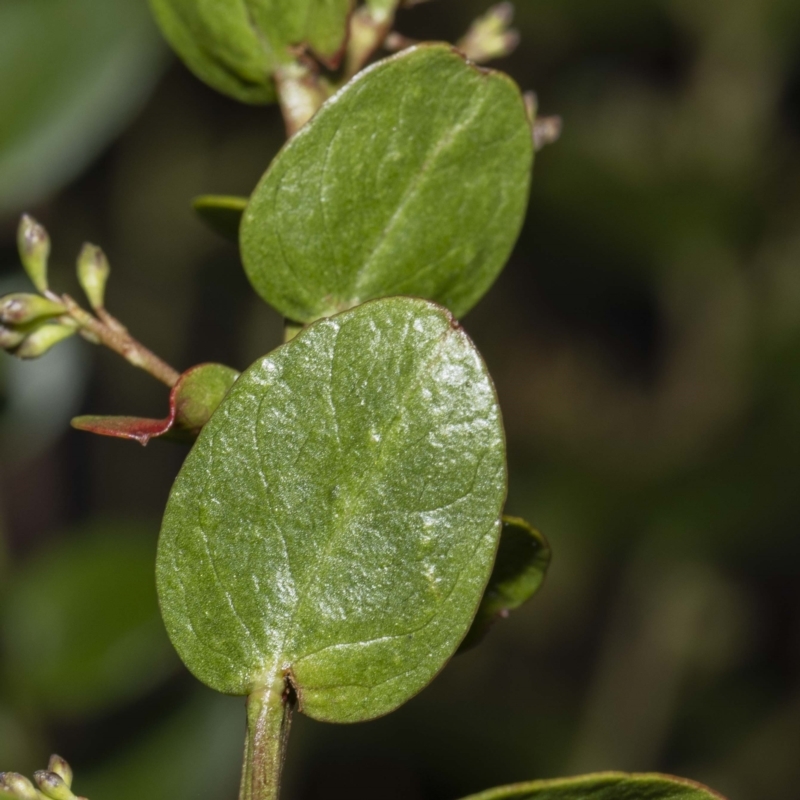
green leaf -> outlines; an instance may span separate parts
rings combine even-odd
[[[468,800],[724,800],[722,796],[697,783],[669,776],[654,774],[630,774],[610,772],[571,778],[534,782],[494,789],[463,799]]]
[[[242,255],[247,274],[259,294],[289,319],[306,323],[378,297],[405,294],[434,300],[461,317],[485,294],[502,269],[518,236],[528,199],[534,148],[525,106],[517,86],[507,76],[473,67],[446,45],[422,45],[384,61],[360,74],[318,112],[311,122],[279,154],[257,188],[246,211],[241,228]]]
[[[124,126],[150,92],[163,67],[165,51],[142,0],[5,0],[0,5],[0,202],[0,214],[16,214],[41,202],[45,197],[78,174]]]
[[[518,608],[530,599],[542,587],[551,559],[551,550],[544,536],[522,519],[504,516],[500,542],[494,568],[477,614],[468,634],[460,648],[462,652],[478,644],[484,637],[495,620]]]
[[[352,0],[250,0],[251,12],[255,22],[277,50],[287,51],[304,43],[328,66],[335,67],[340,60],[346,41],[348,20],[354,4]]]
[[[136,441],[145,446],[154,438],[165,437],[186,442],[193,441],[207,422],[240,374],[228,366],[217,364],[203,364],[186,371],[170,393],[170,412],[164,420],[122,416],[99,416],[91,415],[74,418],[71,423],[73,428],[94,434]]]
[[[22,566],[11,580],[2,620],[4,664],[15,694],[49,715],[68,715],[90,712],[133,698],[156,684],[178,666],[160,622],[152,574],[154,543],[146,528],[121,523],[100,525],[86,532],[62,540]]]
[[[173,488],[164,519],[157,561],[157,580],[164,619],[173,642],[189,669],[211,687],[228,694],[247,694],[290,678],[302,711],[317,719],[340,722],[366,720],[389,712],[426,686],[454,653],[472,621],[490,573],[500,530],[500,514],[506,491],[505,443],[497,400],[483,361],[464,332],[445,310],[421,300],[396,298],[375,302],[311,326],[243,373],[201,434]]]
[[[269,103],[275,100],[274,74],[281,66],[294,61],[296,47],[307,45],[326,63],[335,66],[343,48],[347,33],[347,23],[351,8],[351,0],[210,0],[150,0],[152,9],[166,38],[191,70],[202,80],[218,90],[244,102]]]
[[[227,239],[238,244],[241,218],[250,199],[238,197],[205,195],[195,198],[192,205],[195,211],[207,226]]]

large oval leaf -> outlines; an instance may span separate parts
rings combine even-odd
[[[722,796],[695,782],[658,774],[630,774],[610,772],[571,778],[541,781],[498,788],[465,798],[464,800],[724,800]]]
[[[460,318],[484,295],[502,269],[518,236],[528,199],[533,153],[530,125],[519,89],[507,76],[473,67],[446,45],[423,45],[384,61],[363,72],[320,110],[314,119],[283,149],[258,186],[242,220],[241,243],[246,272],[259,294],[288,318],[306,323],[378,297],[405,294],[440,302]]]
[[[368,719],[388,712],[422,689],[444,665],[468,630],[489,576],[497,545],[506,486],[504,435],[495,394],[483,362],[471,342],[445,310],[421,300],[396,298],[374,302],[310,327],[242,374],[203,431],[176,481],[166,512],[158,554],[157,575],[163,615],[172,640],[188,667],[213,689],[244,695],[288,677],[296,687],[301,710],[317,719],[342,722]]]
[[[275,99],[273,75],[280,66],[294,61],[297,47],[307,45],[326,63],[335,65],[345,43],[352,0],[210,0],[149,0],[164,35],[186,64],[199,78],[214,88],[243,102],[268,103]]]

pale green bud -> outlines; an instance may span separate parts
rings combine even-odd
[[[92,308],[96,310],[104,307],[106,285],[110,274],[110,268],[108,260],[102,249],[94,245],[86,243],[83,247],[78,258],[77,267],[78,279],[89,301]]]
[[[63,315],[67,308],[62,304],[39,295],[23,293],[13,293],[0,298],[0,322],[10,325],[21,325],[32,322],[38,319],[43,319]]]
[[[47,274],[50,251],[50,240],[46,230],[31,217],[23,214],[18,230],[18,247],[21,260],[26,272],[36,288],[40,292],[45,292],[48,288]]]
[[[51,800],[74,800],[75,796],[65,781],[56,773],[49,771],[39,771],[34,773],[34,780],[38,788],[45,796]]]
[[[510,55],[518,46],[520,39],[518,32],[510,28],[514,12],[513,5],[508,1],[492,7],[485,15],[475,21],[466,35],[456,46],[471,60],[477,63],[483,63]]]
[[[0,325],[0,348],[6,350],[12,350],[21,344],[24,339],[28,334],[23,330],[15,329]]]
[[[75,334],[78,330],[73,325],[63,324],[46,324],[27,336],[13,354],[23,359],[33,359],[42,356],[57,344]]]
[[[41,800],[37,791],[31,782],[27,778],[17,773],[7,772],[5,773],[0,773],[0,787],[7,795],[12,797],[16,800]]]
[[[68,787],[71,787],[73,779],[73,772],[68,762],[64,758],[54,753],[50,758],[48,765],[48,771],[54,773],[60,777]]]

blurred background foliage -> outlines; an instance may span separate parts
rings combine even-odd
[[[524,44],[502,67],[539,96],[543,111],[565,117],[564,138],[539,156],[528,223],[506,273],[466,323],[495,375],[509,431],[512,477],[508,512],[527,517],[549,535],[555,558],[546,586],[531,605],[494,629],[482,646],[454,661],[431,687],[396,714],[373,723],[340,728],[298,719],[289,753],[287,800],[443,800],[500,783],[604,768],[671,771],[708,782],[737,800],[793,800],[800,782],[800,412],[800,3],[785,0],[519,0],[516,13]],[[243,732],[243,703],[205,691],[179,666],[160,627],[151,573],[159,518],[185,449],[161,442],[143,449],[70,431],[66,422],[75,411],[164,416],[168,399],[163,388],[110,354],[70,341],[36,364],[0,360],[2,411],[0,418],[0,767],[30,771],[56,750],[74,762],[80,791],[95,800],[222,800],[235,797]],[[180,369],[210,359],[241,368],[279,343],[281,321],[248,289],[234,248],[206,231],[190,212],[189,198],[207,192],[248,194],[284,139],[276,109],[242,107],[206,89],[166,54],[140,0],[4,0],[0,4],[0,279],[8,292],[20,276],[13,238],[19,213],[30,210],[48,226],[55,243],[53,284],[74,291],[73,260],[85,238],[103,245],[112,260],[109,306],[152,348]],[[401,13],[398,28],[411,37],[456,40],[487,4],[473,0],[438,0]]]

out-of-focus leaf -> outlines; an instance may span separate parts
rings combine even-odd
[[[216,364],[198,365],[184,373],[170,393],[170,411],[168,416],[162,420],[132,417],[84,416],[73,419],[71,424],[76,429],[100,435],[136,441],[144,446],[152,439],[165,436],[172,439],[189,442],[195,439],[240,374],[228,366]]]
[[[520,784],[494,789],[468,797],[463,800],[724,800],[722,796],[695,782],[658,774],[608,773]]]
[[[393,298],[377,301],[311,326],[243,373],[199,437],[174,486],[166,512],[159,545],[157,576],[162,612],[174,644],[194,675],[221,692],[245,695],[291,676],[302,711],[319,720],[346,722],[368,719],[391,711],[428,684],[454,652],[469,627],[491,571],[500,530],[500,514],[506,491],[505,442],[495,392],[478,351],[445,309],[417,299]]]
[[[439,302],[460,318],[485,294],[505,264],[518,235],[527,204],[533,159],[533,144],[526,108],[517,85],[507,76],[473,67],[447,45],[422,45],[365,70],[319,111],[309,124],[279,154],[253,194],[241,225],[242,256],[247,274],[259,294],[289,319],[306,323],[381,296],[412,295]]]
[[[503,617],[529,600],[540,588],[544,581],[551,558],[551,550],[544,536],[522,519],[504,516],[500,542],[494,568],[473,624],[460,649],[461,653],[478,644],[498,617]]]
[[[95,155],[122,128],[150,91],[164,63],[164,49],[142,0],[4,0],[0,5],[0,214],[16,213],[37,203],[80,172]]]
[[[324,63],[336,66],[344,46],[352,0],[249,0],[245,3],[235,0],[217,0],[213,3],[194,0],[150,0],[151,6],[165,36],[187,65],[199,78],[214,88],[243,102],[268,103],[275,100],[274,74],[280,67],[294,62],[297,47],[308,45]]]
[[[18,568],[11,581],[2,619],[5,676],[17,694],[48,715],[69,715],[91,711],[129,699],[152,687],[177,666],[160,620],[153,578],[154,543],[146,528],[119,523],[100,525],[86,532],[63,539]]]
[[[79,790],[93,800],[144,800],[215,800],[235,796],[241,765],[242,721],[242,701],[212,694],[202,689],[189,704],[166,720],[156,729],[147,731],[141,740],[102,765],[96,772],[79,775]]]
[[[15,769],[22,770],[34,764],[32,759],[34,747],[29,737],[17,718],[6,709],[0,707],[0,763],[5,766],[13,765]]]
[[[238,243],[241,219],[249,199],[239,197],[206,195],[196,198],[193,202],[193,208],[200,218],[213,230],[234,243]]]

